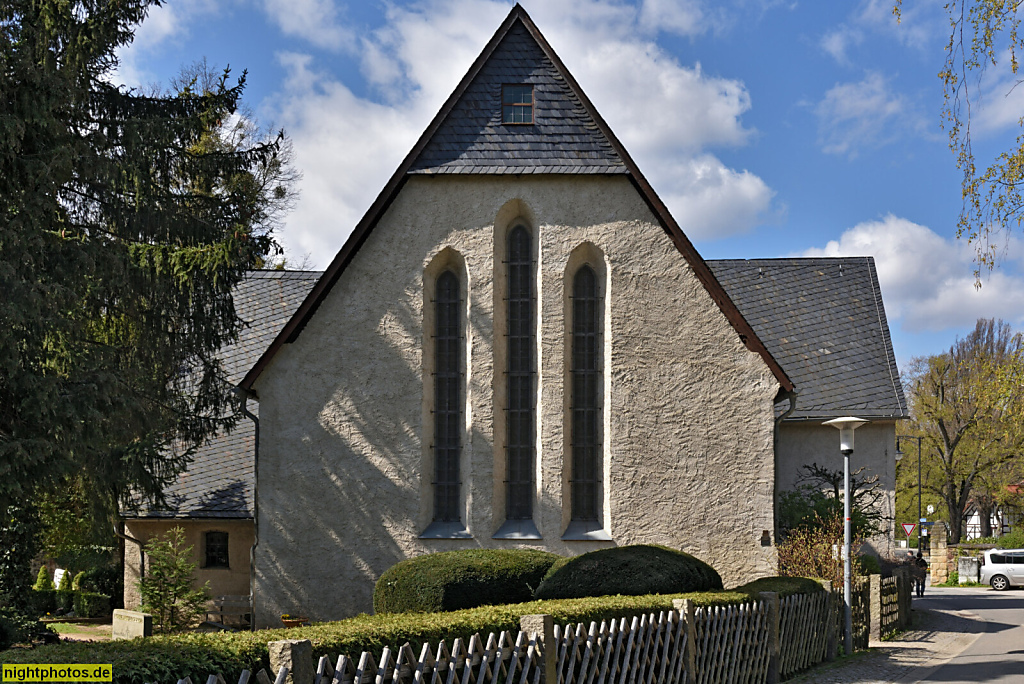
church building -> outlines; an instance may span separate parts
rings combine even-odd
[[[374,581],[392,564],[420,554],[466,548],[537,548],[568,555],[613,545],[656,543],[687,551],[715,566],[728,586],[776,573],[775,492],[792,485],[800,464],[817,460],[839,468],[838,433],[820,422],[839,415],[857,415],[873,421],[858,432],[858,457],[892,493],[894,424],[907,413],[871,258],[706,262],[522,7],[515,6],[295,312],[239,384],[260,407],[255,469],[253,592],[256,626],[278,626],[282,612],[326,621],[371,611]]]

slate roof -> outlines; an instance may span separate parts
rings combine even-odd
[[[813,420],[850,415],[874,419],[908,417],[873,259],[865,257],[736,260],[710,260],[706,262],[770,352],[778,360],[797,388],[796,409],[787,420]]]
[[[420,174],[463,173],[482,174],[569,173],[628,173],[626,165],[550,59],[543,51],[522,22],[516,22],[509,29],[410,168],[409,173]],[[504,125],[501,120],[501,92],[503,84],[532,84],[534,88],[534,123]]]
[[[251,420],[242,418],[231,433],[220,435],[199,449],[189,467],[165,493],[168,508],[159,510],[145,509],[125,516],[135,518],[253,518],[254,452],[254,427]],[[219,358],[232,383],[237,384],[270,344],[323,273],[316,272],[284,271],[253,271],[233,292],[235,306],[239,316],[249,324],[240,334],[236,343],[225,348]],[[249,408],[256,413],[255,404]]]

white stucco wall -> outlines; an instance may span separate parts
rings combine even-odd
[[[895,421],[872,421],[855,431],[855,449],[851,459],[851,473],[863,467],[862,478],[877,475],[884,494],[880,501],[881,511],[888,520],[888,533],[868,540],[876,554],[891,555],[893,551],[895,502]],[[780,492],[794,490],[803,466],[813,463],[842,472],[843,468],[843,457],[839,450],[839,435],[835,428],[821,424],[825,419],[818,421],[783,422],[780,427],[777,451],[778,488]]]
[[[258,468],[260,536],[256,554],[256,623],[276,624],[279,613],[302,613],[320,621],[372,610],[373,581],[395,562],[418,554],[459,548],[532,546],[572,555],[613,543],[657,542],[689,551],[715,565],[729,585],[774,572],[775,548],[760,546],[762,530],[773,530],[773,400],[779,385],[760,356],[747,349],[625,177],[450,177],[410,179],[295,343],[283,346],[255,385],[260,400],[261,442]],[[607,272],[607,310],[604,515],[614,542],[561,541],[569,500],[563,495],[565,455],[565,270],[574,249],[587,241],[603,256]],[[500,407],[502,337],[501,282],[504,229],[518,217],[525,218],[537,238],[540,302],[537,497],[534,519],[543,539],[532,543],[491,539],[504,518]],[[423,374],[424,271],[446,247],[460,255],[452,264],[468,279],[467,406],[462,479],[471,540],[419,540],[430,519],[429,468]]]

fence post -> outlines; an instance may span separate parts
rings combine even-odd
[[[766,684],[776,684],[779,680],[781,651],[780,632],[780,600],[778,592],[759,592],[759,599],[767,605],[767,616],[769,663]]]
[[[696,684],[696,646],[695,605],[691,599],[673,599],[673,609],[679,611],[684,622],[686,633],[686,641],[684,654],[685,662],[686,680],[681,684]]]
[[[291,640],[273,641],[268,643],[269,659],[272,672],[278,672],[282,666],[287,667],[289,672],[285,680],[285,684],[312,684],[315,676],[311,640]]]
[[[881,641],[882,599],[881,574],[873,574],[869,576],[870,590],[868,606],[869,630],[869,639],[877,641]]]
[[[901,628],[909,628],[912,623],[911,615],[912,593],[912,586],[909,568],[903,567],[895,569],[894,574],[897,574],[898,580],[900,615],[900,624]]]
[[[544,614],[526,615],[520,617],[520,630],[528,635],[537,634],[542,646],[541,675],[540,684],[557,684],[558,678],[556,672],[556,655],[557,645],[554,638],[554,624],[552,615]]]
[[[834,618],[834,613],[836,596],[833,592],[832,581],[823,581],[822,585],[828,596],[827,628],[827,636],[825,660],[829,662],[833,661],[836,657],[838,645],[838,626],[837,622]]]

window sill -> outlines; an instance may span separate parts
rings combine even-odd
[[[541,540],[542,537],[536,527],[532,520],[507,520],[492,537],[494,539],[530,540]]]
[[[472,534],[468,531],[463,523],[458,521],[433,521],[419,536],[420,539],[472,539]]]
[[[612,536],[607,532],[603,528],[599,521],[571,521],[561,538],[564,541],[613,541]]]

